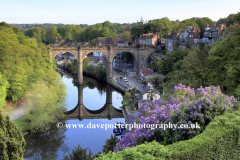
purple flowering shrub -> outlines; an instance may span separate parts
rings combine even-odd
[[[229,97],[221,93],[220,86],[216,87],[212,86],[203,88],[203,86],[195,90],[185,86],[179,83],[173,90],[173,95],[170,99],[170,101],[165,101],[162,99],[148,103],[144,103],[139,110],[139,115],[135,117],[136,124],[170,124],[178,124],[179,127],[181,123],[182,124],[188,124],[189,127],[183,128],[178,127],[174,130],[171,128],[164,129],[160,127],[155,129],[143,128],[134,128],[121,139],[116,145],[114,149],[115,152],[121,150],[125,147],[132,147],[141,144],[145,141],[149,142],[155,140],[161,144],[166,145],[174,143],[181,140],[186,140],[191,138],[199,134],[204,131],[207,125],[211,122],[214,117],[222,114],[227,110],[230,112],[234,111],[238,109],[240,104],[235,99],[233,96]],[[194,124],[196,124],[196,121],[201,128],[194,128]]]

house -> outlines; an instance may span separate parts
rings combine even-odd
[[[98,52],[93,52],[93,56],[96,57],[104,57],[104,55],[102,53]]]
[[[231,32],[229,32],[227,27],[225,27],[222,31],[222,36],[217,37],[221,39],[222,39],[228,36]],[[235,27],[239,27],[240,25],[239,23],[235,23]]]
[[[139,39],[135,39],[135,41],[133,41],[132,46],[137,46],[139,41]]]
[[[152,84],[148,83],[148,86],[146,88],[144,93],[139,95],[138,102],[138,110],[144,102],[151,102],[153,99],[154,101],[160,99],[160,92],[155,88],[154,88]]]
[[[66,60],[71,60],[71,61],[76,58],[73,54],[66,52],[67,53],[63,53],[62,56],[62,57],[68,59]]]
[[[99,57],[88,57],[89,61],[89,65],[93,65],[94,66],[98,65],[98,63],[100,59]]]
[[[139,43],[141,45],[155,46],[155,43],[156,45],[158,38],[159,40],[159,35],[157,34],[150,33],[141,35],[140,34]]]
[[[118,46],[128,46],[128,42],[126,41],[119,41],[117,45]]]
[[[189,32],[196,32],[197,30],[195,25],[191,26],[186,26],[184,30],[180,33],[179,43],[179,47],[182,47],[184,49],[187,47],[185,46],[188,42],[189,34]]]
[[[162,50],[166,49],[165,48],[165,39],[163,38],[159,38],[156,43],[156,46]]]
[[[167,51],[168,49],[168,52],[172,52],[174,49],[178,48],[178,44],[180,36],[180,33],[179,32],[175,33],[177,32],[170,34],[172,33],[168,32],[168,35],[165,39],[165,47]]]
[[[155,73],[153,72],[154,71],[149,68],[147,70],[147,68],[143,66],[140,70],[140,74],[139,75],[141,80],[147,80],[147,76],[150,75],[155,75]]]
[[[120,38],[108,37],[98,37],[96,41],[96,46],[106,46],[108,44],[112,46],[117,46],[117,44],[121,39]]]
[[[220,26],[209,26],[209,24],[207,24],[207,26],[204,31],[204,34],[202,40],[203,43],[208,43],[206,44],[212,45],[217,41],[218,37],[221,37],[224,30],[225,27],[226,29],[226,24],[222,24],[224,23],[220,24]]]
[[[188,43],[190,48],[194,47],[199,48],[199,43],[201,40],[203,36],[202,35],[202,31],[201,33],[199,28],[198,30],[190,32],[189,31],[188,38]]]

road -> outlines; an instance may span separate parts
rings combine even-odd
[[[136,81],[133,77],[133,74],[130,75],[132,76],[127,76],[128,80],[129,86],[133,86],[134,87],[142,92],[143,92],[143,89],[140,85],[136,84]],[[114,70],[112,71],[112,75],[115,82],[117,77],[119,80],[120,77],[124,77],[123,76]],[[137,75],[135,74],[134,74],[135,77]]]

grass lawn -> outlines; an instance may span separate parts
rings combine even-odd
[[[25,122],[25,116],[23,116],[17,119],[13,120],[16,124],[21,130],[22,131],[28,130],[29,128],[28,129],[29,124],[28,126],[29,122]]]

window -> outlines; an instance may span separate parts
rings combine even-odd
[[[155,100],[157,100],[157,94],[155,97]]]

